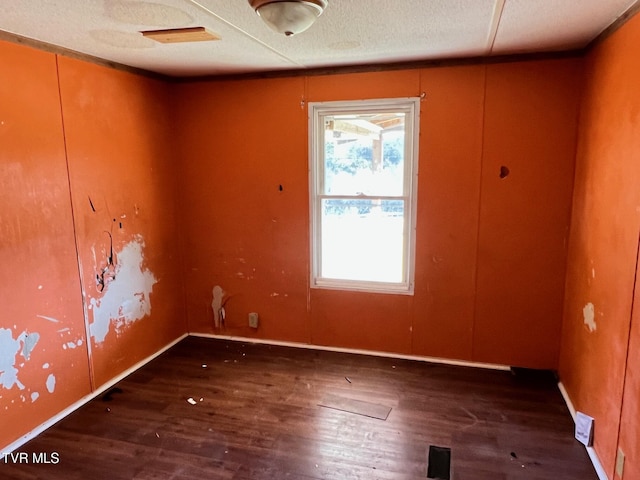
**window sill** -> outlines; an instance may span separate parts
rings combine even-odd
[[[376,282],[353,281],[329,279],[316,279],[311,281],[311,288],[344,291],[350,291],[366,293],[392,294],[397,295],[414,295],[414,291],[413,284],[403,284]]]

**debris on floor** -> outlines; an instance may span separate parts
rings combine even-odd
[[[187,402],[192,405],[196,405],[198,403],[191,397],[190,397],[186,399]]]

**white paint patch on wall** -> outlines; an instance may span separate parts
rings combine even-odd
[[[150,314],[151,310],[150,295],[157,280],[151,271],[143,268],[143,255],[144,241],[141,236],[137,236],[134,240],[125,245],[120,252],[115,252],[118,263],[115,270],[115,279],[107,284],[101,298],[91,298],[89,309],[92,313],[92,322],[90,322],[90,334],[97,343],[102,343],[113,325],[115,331],[119,335],[126,326],[141,319]]]
[[[15,384],[22,391],[25,387],[18,379],[18,370],[15,366],[17,353],[20,349],[20,343],[18,339],[14,339],[10,329],[0,328],[0,385],[7,389],[11,389]]]
[[[83,342],[82,341],[81,339],[76,342],[68,342],[65,344],[63,344],[63,349],[67,349],[67,348],[71,349],[75,349],[77,347],[81,346]]]
[[[29,360],[31,352],[39,340],[40,337],[38,333],[36,332],[29,334],[23,332],[19,338],[19,340],[21,339],[23,343],[22,351],[21,353],[23,357],[27,360]]]
[[[32,403],[36,401],[39,397],[39,393],[37,392],[32,392],[31,395],[31,399]]]
[[[53,393],[55,390],[56,383],[56,379],[54,374],[50,374],[47,378],[46,383],[46,387],[49,393]]]
[[[584,323],[588,328],[590,333],[596,331],[595,313],[595,309],[593,303],[587,303],[583,309],[583,315]]]
[[[23,362],[17,362],[16,358],[19,352],[27,362],[30,358],[31,352],[39,340],[40,336],[37,332],[29,333],[23,332],[14,339],[11,329],[0,328],[0,386],[10,389],[16,386],[21,390],[25,390],[25,386],[18,380],[19,369],[26,364]]]

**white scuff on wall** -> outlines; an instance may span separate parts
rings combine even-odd
[[[226,293],[221,286],[217,285],[213,287],[212,292],[213,299],[211,304],[214,316],[214,325],[216,329],[221,327],[224,323],[225,315],[224,304],[228,298]]]
[[[591,303],[587,303],[583,309],[583,317],[584,323],[588,328],[590,333],[595,332],[597,327],[595,320],[595,306]]]
[[[116,252],[117,264],[115,270],[115,279],[106,284],[100,298],[91,298],[89,308],[91,313],[90,332],[96,343],[102,343],[112,327],[118,335],[130,324],[150,315],[151,309],[150,296],[157,279],[151,271],[143,268],[143,251],[145,244],[142,236],[137,235],[134,239],[123,247],[121,251]]]

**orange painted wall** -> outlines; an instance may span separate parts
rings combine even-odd
[[[638,326],[631,324],[640,222],[640,136],[640,94],[637,87],[640,83],[640,60],[636,54],[640,43],[640,17],[636,16],[587,55],[586,83],[580,121],[569,257],[568,263],[560,364],[560,376],[576,409],[595,417],[595,449],[610,478],[614,478],[614,466],[619,430],[621,446],[627,455],[627,470],[638,473],[639,464],[637,416],[640,404],[637,380],[637,352],[628,347],[637,345]],[[585,323],[584,308],[592,303],[595,314],[595,330],[591,331]],[[624,422],[620,423],[621,408],[624,402]],[[631,473],[624,478],[639,478]],[[625,374],[629,382],[624,390]]]
[[[569,222],[581,63],[578,59],[508,64],[260,80],[197,82],[176,87],[177,122],[181,125],[179,148],[183,155],[181,210],[185,216],[187,304],[190,332],[214,333],[211,288],[218,284],[228,292],[226,328],[217,333],[345,347],[549,368],[557,367],[566,249],[564,240]],[[421,113],[416,289],[414,296],[372,294],[309,289],[308,132],[306,102],[352,99],[417,96],[424,92]],[[246,324],[249,311],[261,313],[261,326],[255,333]],[[513,172],[506,180],[497,179],[500,165],[508,164]],[[511,262],[517,262],[519,270],[511,270]]]
[[[86,395],[186,332],[175,180],[177,168],[173,146],[168,84],[11,44],[0,42],[0,59],[4,69],[0,81],[0,225],[0,303],[4,309],[0,321],[0,446],[1,450]],[[102,294],[96,290],[96,276],[106,264],[110,243],[107,232],[112,233],[114,254],[107,281]],[[96,310],[106,322],[103,342],[86,332],[95,333]],[[154,284],[149,291],[137,287],[147,282]],[[9,375],[15,374],[19,383],[9,385]]]
[[[633,479],[640,478],[640,429],[638,419],[640,412],[640,284],[637,280],[640,275],[640,268],[637,267],[630,334],[624,386],[618,445],[625,454],[625,465],[623,475],[625,479]]]
[[[549,369],[557,368],[562,317],[568,226],[570,221],[579,94],[581,89],[581,64],[557,61],[493,65],[488,70],[485,116],[478,252],[476,319],[474,327],[474,358],[486,361]],[[500,178],[501,166],[506,166],[510,173],[505,179]]]
[[[55,56],[10,44],[0,42],[0,56],[3,72],[0,76],[0,251],[2,258],[0,265],[0,408],[0,446],[7,445],[90,391],[85,332],[69,194],[57,79]],[[18,384],[8,380],[14,373]],[[38,340],[31,348],[25,344]]]
[[[221,285],[229,296],[227,303],[227,332],[239,335],[251,335],[246,320],[248,312],[258,311],[262,318],[261,332],[265,337],[293,341],[305,341],[310,337],[307,309],[308,217],[306,145],[306,110],[300,107],[304,89],[304,78],[282,80],[223,82],[214,86],[204,83],[180,87],[175,101],[180,138],[182,194],[180,206],[183,217],[186,297],[190,332],[211,332],[213,327],[212,287]]]
[[[168,84],[68,58],[60,58],[60,86],[80,261],[91,340],[91,356],[95,387],[99,386],[186,332],[181,270],[179,215],[177,211],[175,178],[179,167],[173,148],[173,129],[168,101]],[[100,293],[95,276],[107,265],[111,247],[108,231],[113,239],[114,265],[108,273],[115,273],[115,280],[105,274],[105,287]],[[101,316],[103,320],[102,332],[95,326]],[[140,249],[139,256],[131,255],[134,247]],[[150,290],[144,290],[146,276]]]
[[[482,160],[486,66],[471,66],[452,69],[426,69],[421,72],[421,89],[428,96],[422,104],[420,149],[421,159],[419,174],[419,205],[417,222],[418,254],[416,261],[415,294],[413,308],[413,327],[412,350],[415,354],[471,360],[473,356],[473,337],[475,310],[479,207]]]

